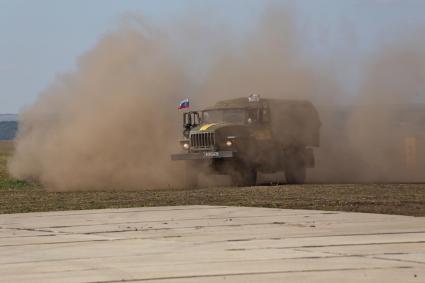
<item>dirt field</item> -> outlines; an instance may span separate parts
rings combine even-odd
[[[0,213],[12,213],[42,211],[129,207],[174,205],[218,205],[251,206],[285,208],[351,211],[421,216],[425,216],[425,184],[321,184],[317,185],[313,184],[305,185],[262,186],[246,188],[226,187],[195,189],[173,189],[128,191],[90,192],[49,192],[37,184],[15,180],[7,175],[6,162],[13,148],[10,143],[0,142]]]

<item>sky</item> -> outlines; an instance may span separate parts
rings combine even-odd
[[[75,68],[78,57],[95,46],[96,42],[106,33],[114,29],[122,18],[129,14],[142,14],[151,24],[163,27],[173,24],[173,21],[196,9],[209,10],[208,17],[201,19],[212,24],[224,24],[236,31],[249,29],[254,21],[268,1],[264,0],[92,0],[0,0],[0,113],[17,113],[23,108],[32,104],[40,93],[49,86],[58,74],[71,71]],[[324,59],[336,56],[344,56],[344,50],[351,49],[350,56],[361,58],[373,52],[382,42],[389,41],[397,35],[406,34],[419,28],[425,30],[425,0],[272,0],[276,2],[283,2],[296,8],[296,17],[297,25],[304,30],[305,41],[312,56],[318,56]]]

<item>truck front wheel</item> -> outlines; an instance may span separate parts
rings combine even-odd
[[[257,177],[257,171],[255,167],[239,164],[237,165],[240,165],[235,168],[234,172],[231,173],[232,181],[233,185],[238,186],[254,186],[256,185]]]

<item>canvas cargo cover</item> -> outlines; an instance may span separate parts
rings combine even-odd
[[[320,142],[320,131],[321,123],[318,112],[311,102],[306,101],[290,100],[268,99],[267,103],[270,110],[271,126],[273,137],[285,145],[299,144],[307,146],[319,146]]]
[[[303,100],[266,99],[262,99],[258,102],[249,102],[247,98],[237,98],[218,102],[215,106],[209,109],[242,108],[254,108],[260,106],[264,108],[268,108],[270,112],[270,124],[273,138],[286,146],[294,145],[315,146],[319,146],[320,142],[320,131],[321,123],[318,112],[311,102]]]

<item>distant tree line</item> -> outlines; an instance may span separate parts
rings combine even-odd
[[[18,126],[18,122],[16,121],[0,121],[0,140],[12,140],[15,138]]]

